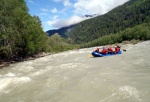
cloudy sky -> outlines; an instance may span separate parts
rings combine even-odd
[[[69,25],[77,23],[85,19],[83,16],[86,15],[98,14],[101,15],[106,13],[115,7],[116,7],[123,4],[130,0],[25,0],[29,9],[29,13],[32,15],[34,15],[39,16],[42,22],[42,26],[44,31],[47,31],[53,29],[57,29],[65,26],[69,26]]]

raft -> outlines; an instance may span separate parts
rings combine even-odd
[[[98,52],[94,52],[96,51],[92,52],[92,54],[94,57],[98,57],[111,56],[121,54],[122,54],[122,51],[117,52],[119,53],[113,54],[109,54],[111,53],[106,54],[102,54]]]

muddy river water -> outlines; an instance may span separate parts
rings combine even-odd
[[[27,61],[13,64],[6,68],[0,70],[0,102],[150,102],[150,41],[145,41],[147,42],[143,42],[133,45],[123,45],[122,48],[128,51],[123,51],[121,55],[116,55],[114,56],[97,58],[89,57],[89,54],[97,47],[69,51],[51,55],[34,60]]]

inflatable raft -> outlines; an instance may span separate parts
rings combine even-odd
[[[108,54],[110,53],[106,54],[102,54],[98,52],[94,52],[96,51],[92,52],[92,55],[95,57],[102,57],[107,56],[111,56],[119,54],[122,54],[122,51],[117,52],[119,53],[113,54]]]

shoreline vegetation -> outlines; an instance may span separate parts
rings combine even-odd
[[[19,57],[15,59],[17,60],[4,61],[0,61],[0,69],[6,68],[11,64],[22,62],[26,61],[33,60],[43,57],[48,56],[53,54],[57,54],[55,53],[49,53],[43,52],[29,57],[27,57],[23,59],[24,58],[19,58]],[[117,43],[109,45],[110,44],[106,45],[103,46],[115,46],[117,44],[121,46],[124,45],[129,44],[133,44],[133,45],[138,43],[142,41],[136,40],[132,40],[130,41],[124,41],[121,43]]]

